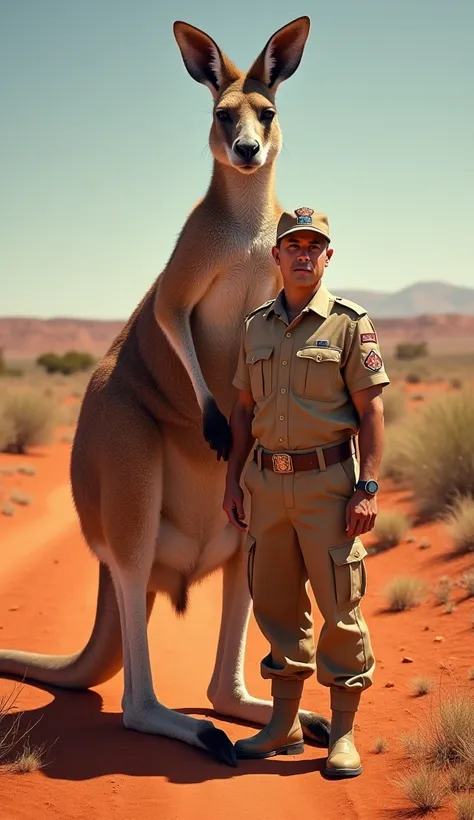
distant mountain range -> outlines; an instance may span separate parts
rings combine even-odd
[[[334,288],[334,293],[361,304],[375,321],[379,338],[386,352],[390,353],[399,341],[428,341],[431,353],[474,352],[474,290],[438,282],[416,283],[395,293],[385,293],[374,291]],[[88,352],[97,357],[103,355],[122,328],[126,320],[109,320],[63,317],[44,319],[28,316],[0,317],[0,347],[8,359],[33,359],[42,353],[51,351],[61,353],[73,349]]]
[[[343,289],[337,289],[338,294],[361,304],[374,319],[383,318],[398,318],[413,317],[423,315],[439,315],[452,314],[474,315],[474,289],[440,282],[421,282],[392,293],[365,290]]]

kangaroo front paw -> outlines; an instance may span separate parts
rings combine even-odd
[[[206,441],[213,450],[217,451],[217,459],[227,461],[232,443],[230,426],[226,418],[219,409],[215,401],[212,397],[206,405],[203,415],[203,434]]]

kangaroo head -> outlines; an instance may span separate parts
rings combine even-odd
[[[243,173],[251,173],[275,159],[282,147],[282,135],[278,121],[275,103],[276,92],[281,82],[289,78],[298,68],[310,28],[310,21],[307,16],[303,16],[282,27],[273,34],[249,70],[244,74],[228,59],[211,37],[202,31],[184,22],[174,22],[174,34],[181,52],[186,69],[193,79],[209,87],[213,98],[213,119],[210,132],[209,145],[216,160]]]

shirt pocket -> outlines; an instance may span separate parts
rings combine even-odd
[[[295,372],[293,383],[293,392],[301,397],[319,401],[332,401],[341,389],[341,381],[340,366],[342,350],[336,346],[326,347],[306,346],[296,351]]]
[[[246,363],[249,369],[249,376],[253,398],[258,402],[270,395],[272,391],[272,373],[274,346],[268,345],[250,349],[246,355]]]

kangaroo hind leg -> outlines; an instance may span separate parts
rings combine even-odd
[[[105,541],[102,558],[109,566],[115,587],[120,617],[123,654],[124,686],[122,702],[123,723],[126,728],[179,740],[209,752],[230,765],[236,765],[235,751],[228,736],[210,722],[183,715],[164,706],[154,694],[147,630],[147,596],[159,528],[162,491],[162,450],[160,436],[155,427],[148,427],[145,420],[139,427],[135,416],[134,424],[123,422],[122,453],[109,449],[107,468],[103,477],[102,496],[103,502],[102,513]],[[129,459],[122,458],[124,446],[130,455]]]

